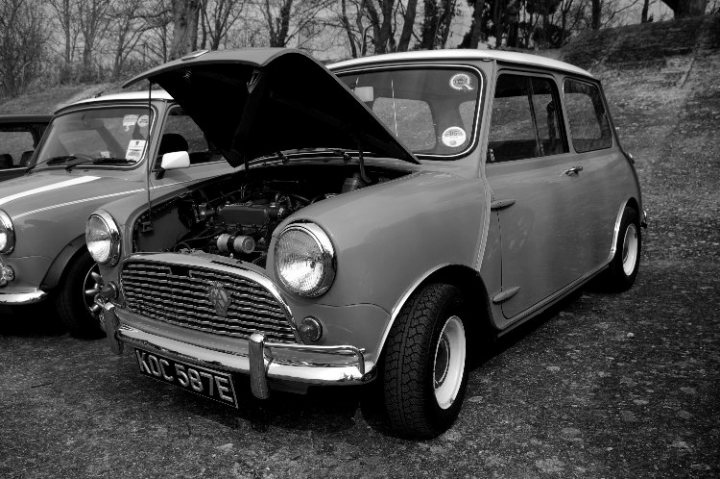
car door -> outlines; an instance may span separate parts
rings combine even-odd
[[[626,161],[622,153],[618,148],[614,148],[614,138],[607,110],[601,90],[597,83],[583,79],[566,77],[563,81],[563,103],[568,131],[569,146],[575,152],[578,180],[582,187],[581,196],[575,200],[582,209],[586,227],[582,232],[583,250],[581,260],[577,265],[585,271],[593,271],[607,264],[616,219],[625,198],[621,192],[626,176]]]
[[[583,271],[582,244],[586,219],[577,203],[582,187],[576,168],[576,157],[570,153],[562,119],[558,89],[554,77],[547,75],[501,72],[496,83],[488,142],[488,157],[486,173],[493,195],[491,208],[496,215],[500,226],[502,266],[502,290],[492,300],[502,304],[503,316],[512,318],[542,301],[580,277]]]

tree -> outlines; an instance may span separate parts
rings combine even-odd
[[[55,15],[55,19],[59,24],[62,31],[64,43],[63,56],[63,66],[60,80],[62,82],[72,77],[72,66],[74,59],[74,53],[80,31],[79,21],[77,21],[78,13],[78,0],[48,0],[48,3]]]
[[[94,74],[94,54],[99,43],[104,36],[109,26],[109,18],[108,11],[110,7],[110,0],[87,0],[78,2],[78,17],[80,28],[80,33],[83,39],[82,66],[83,70],[82,75],[82,80],[96,80],[98,76]]]
[[[39,75],[42,65],[44,54],[44,49],[47,41],[46,22],[41,3],[36,0],[2,0],[0,4],[0,97],[17,95],[24,91],[28,84]]]
[[[445,48],[449,37],[451,23],[456,13],[457,0],[424,0],[424,17],[421,32],[420,48],[426,50],[438,48]]]
[[[118,78],[128,57],[135,49],[144,34],[148,29],[148,25],[145,19],[145,13],[142,8],[146,0],[121,0],[113,4],[110,11],[110,29],[113,40],[113,67],[112,74],[113,78]]]
[[[363,0],[364,12],[368,17],[373,34],[373,46],[376,54],[399,51],[407,51],[414,32],[414,27],[417,10],[417,0],[407,0],[404,4],[402,0],[395,4],[395,0]],[[394,38],[397,32],[396,14],[401,9],[402,28],[399,39]]]
[[[201,0],[172,0],[171,5],[173,20],[173,36],[169,55],[172,60],[183,56],[189,52],[195,50],[197,45],[199,15]]]
[[[675,19],[685,18],[691,16],[704,15],[708,2],[708,0],[662,0],[667,6],[673,10]]]
[[[201,48],[205,48],[207,43],[207,47],[212,50],[218,49],[230,30],[238,20],[244,11],[245,4],[245,0],[238,1],[232,0],[216,0],[203,2],[201,9],[202,29],[202,38],[200,42]]]
[[[327,7],[336,2],[332,0],[265,0],[261,12],[266,25],[269,37],[269,43],[271,47],[286,47],[294,40],[298,40],[301,35],[306,42],[318,33],[317,27],[321,24],[319,16]]]

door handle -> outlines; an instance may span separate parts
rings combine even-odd
[[[565,174],[569,176],[578,176],[581,171],[583,170],[583,166],[574,166],[564,171],[564,175]]]

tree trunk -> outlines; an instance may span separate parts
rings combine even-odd
[[[403,52],[407,51],[412,37],[415,22],[417,6],[417,0],[408,0],[405,14],[403,17],[403,26],[396,51]]]
[[[591,26],[593,30],[600,30],[601,21],[602,7],[601,0],[592,0],[591,19]]]
[[[191,51],[197,43],[198,23],[200,0],[172,0],[173,20],[174,28],[173,33],[173,37],[169,55],[172,60],[183,56]]]
[[[641,13],[641,23],[648,23],[648,19],[649,1],[651,0],[644,0],[643,7]]]

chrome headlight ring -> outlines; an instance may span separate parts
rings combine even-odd
[[[90,216],[86,224],[85,236],[87,249],[94,260],[99,264],[106,264],[113,266],[119,262],[121,251],[121,237],[119,229],[116,222],[110,214],[104,211],[98,211]]]
[[[329,237],[322,228],[315,224],[309,223],[294,223],[287,226],[279,235],[275,245],[274,254],[274,262],[275,272],[284,289],[296,295],[311,298],[320,296],[329,290],[334,280],[336,273],[336,256],[334,247]]]
[[[0,253],[4,254],[8,254],[13,251],[15,244],[15,229],[11,217],[4,211],[0,209]]]

